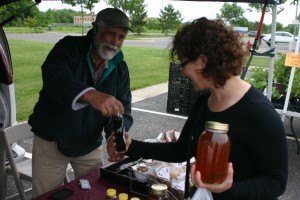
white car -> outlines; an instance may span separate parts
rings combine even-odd
[[[294,39],[297,40],[297,37],[296,37],[292,34],[288,32],[281,31],[277,31],[275,37],[275,43],[288,43],[294,40]],[[262,39],[268,43],[272,42],[271,41],[271,34],[266,34],[265,36],[264,34]]]

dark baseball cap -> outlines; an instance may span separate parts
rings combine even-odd
[[[96,19],[92,24],[93,25],[98,25],[96,24],[100,21],[104,22],[107,26],[117,26],[124,27],[128,29],[132,32],[133,32],[131,28],[129,26],[129,19],[124,12],[116,8],[107,8],[102,10],[97,14]]]

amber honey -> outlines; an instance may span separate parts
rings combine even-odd
[[[221,183],[226,179],[229,159],[230,153],[230,146],[231,148],[230,140],[227,134],[228,130],[228,124],[218,123],[220,122],[207,121],[206,123],[205,130],[199,139],[197,152],[196,159],[196,170],[201,172],[201,180],[205,183]]]

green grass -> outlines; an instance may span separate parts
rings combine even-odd
[[[6,33],[41,33],[47,31],[47,28],[45,27],[38,27],[38,30],[36,26],[36,28],[24,27],[4,27],[5,34]]]
[[[32,112],[34,106],[38,99],[38,94],[42,86],[41,73],[41,66],[45,59],[48,53],[54,45],[50,43],[43,43],[28,41],[11,39],[9,42],[12,58],[14,74],[15,87],[17,110],[17,120],[21,121],[29,119],[27,118]],[[131,89],[133,90],[156,84],[168,81],[168,72],[169,68],[168,51],[159,49],[135,47],[124,47],[123,50],[130,72],[131,82]]]
[[[168,57],[169,55],[167,50],[158,49],[154,48],[129,47],[123,47],[123,51],[125,55],[125,59],[129,67],[130,74],[131,80],[131,89],[134,90],[142,88],[148,86],[168,81],[169,60]]]
[[[52,48],[53,44],[38,43],[34,42],[30,42],[19,40],[9,40],[9,43],[11,52],[13,67],[15,87],[16,98],[17,108],[17,120],[24,120],[28,119],[28,115],[32,112],[33,107],[38,98],[38,93],[40,89],[42,84],[41,79],[41,74],[40,67],[50,49]]]
[[[269,58],[267,57],[258,57],[254,56],[251,63],[250,62],[250,66],[255,66],[268,68],[269,66]]]
[[[48,30],[48,27],[40,27],[36,28],[24,27],[4,27],[5,34],[6,33],[41,33],[54,32],[58,32],[68,34],[81,34],[82,32],[82,28],[77,26],[67,26],[65,27],[51,27],[51,31]],[[155,38],[166,37],[164,33],[163,33],[159,30],[147,30],[139,35],[138,34],[129,32],[126,38],[127,39],[131,40],[135,40],[143,38]],[[84,34],[85,34],[89,31],[91,27],[84,27]],[[168,36],[172,36],[174,35],[174,31],[168,34]]]

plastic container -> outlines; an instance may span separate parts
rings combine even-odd
[[[196,170],[201,172],[201,180],[205,183],[220,183],[226,180],[228,167],[230,152],[231,145],[230,140],[227,134],[230,125],[212,121],[207,121],[205,126],[205,130],[199,139],[197,152],[196,159]]]
[[[112,188],[108,188],[110,189],[107,189],[106,194],[106,200],[117,200],[116,190]]]
[[[118,196],[118,200],[128,200],[128,194],[126,193],[120,193]]]

